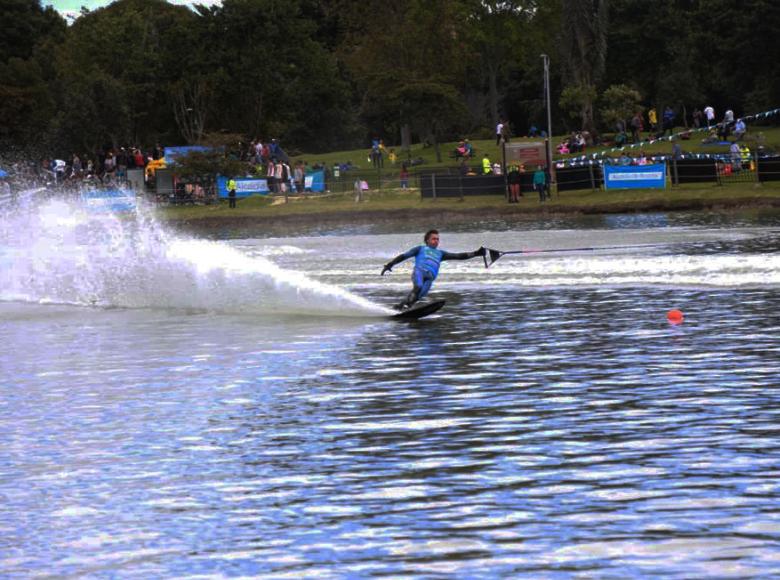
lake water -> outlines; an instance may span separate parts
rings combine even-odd
[[[55,576],[215,578],[458,577],[767,577],[780,574],[780,221],[777,216],[662,215],[453,224],[442,230],[442,248],[460,252],[484,245],[504,250],[566,250],[503,257],[487,270],[480,260],[445,263],[431,296],[448,300],[440,314],[410,325],[388,321],[385,308],[409,290],[409,264],[379,278],[381,264],[422,240],[417,227],[359,226],[267,238],[257,231],[225,232],[217,240],[168,232],[151,217],[130,221],[85,213],[62,202],[2,215],[0,231],[0,576],[15,578]],[[685,313],[684,324],[670,325],[665,314],[674,307]],[[629,246],[604,250],[568,249]]]

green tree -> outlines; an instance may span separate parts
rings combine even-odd
[[[619,121],[626,125],[626,121],[637,112],[642,110],[640,92],[625,85],[612,85],[605,90],[601,98],[603,105],[600,112],[603,120],[608,126],[613,126]]]
[[[212,79],[213,99],[210,128],[242,133],[250,137],[279,138],[288,143],[311,146],[316,142],[324,147],[339,142],[341,129],[349,126],[349,86],[342,80],[335,57],[315,37],[319,26],[310,16],[303,13],[304,2],[300,0],[225,0],[221,5],[199,10],[204,30],[203,44],[209,48],[196,61],[201,73]]]
[[[50,118],[54,113],[54,104],[40,68],[34,60],[23,60],[19,58],[11,58],[6,64],[0,63],[0,127],[0,145],[5,149],[15,149],[20,153],[26,152],[30,153],[44,145],[41,138],[46,132]]]
[[[561,92],[561,96],[559,101],[560,107],[572,117],[581,120],[585,119],[590,114],[588,109],[592,107],[597,95],[597,91],[593,85],[575,85],[573,86],[568,86]],[[582,129],[586,129],[583,125]]]
[[[536,3],[529,0],[472,0],[465,3],[465,7],[469,26],[466,30],[470,56],[474,58],[474,65],[487,87],[487,94],[489,118],[493,126],[498,122],[500,104],[505,96],[505,87],[511,72],[524,57],[529,44],[527,38],[528,24],[536,9]]]
[[[607,48],[608,0],[563,0],[562,5],[561,55],[564,66],[567,85],[584,87],[579,94],[586,96],[593,94],[593,89],[597,87],[604,70]],[[581,108],[581,123],[583,130],[594,131],[593,102],[585,101]]]
[[[166,140],[179,140],[169,95],[169,86],[180,79],[181,63],[187,58],[188,48],[184,40],[195,25],[196,15],[187,8],[169,4],[163,0],[120,0],[104,8],[84,14],[69,29],[66,40],[56,53],[57,81],[53,87],[57,93],[61,112],[56,122],[62,142],[74,134],[82,147],[95,141],[97,132],[103,134],[101,145],[117,145],[130,142],[149,145],[162,136]]]
[[[0,22],[2,22],[2,34],[0,34],[0,63],[7,63],[12,57],[26,60],[31,57],[36,46],[46,37],[56,37],[60,39],[64,36],[66,29],[66,21],[56,12],[52,6],[42,7],[39,0],[0,0]]]
[[[457,87],[462,85],[468,51],[463,30],[466,20],[460,3],[443,0],[400,0],[396,2],[369,0],[350,13],[347,21],[348,31],[341,51],[355,81],[358,94],[363,94],[360,103],[362,117],[370,127],[400,131],[402,148],[406,149],[410,146],[412,130],[433,143],[439,156],[438,145],[440,138],[455,131],[466,123],[466,110]]]

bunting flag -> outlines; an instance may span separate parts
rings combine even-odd
[[[565,159],[561,159],[556,162],[556,167],[560,168],[593,165],[601,165],[605,163],[605,156],[612,160],[611,153],[622,152],[628,149],[638,148],[663,142],[670,142],[674,139],[683,135],[689,135],[705,131],[709,131],[718,125],[710,127],[703,127],[688,129],[671,135],[636,143],[628,144],[618,147],[614,147],[593,153]],[[707,154],[690,153],[682,155],[682,159],[700,159],[731,160],[731,155],[727,153]],[[746,116],[736,117],[736,119],[741,119],[747,123],[755,120],[768,118],[775,115],[780,114],[780,108],[770,110]],[[647,158],[653,161],[660,161],[671,159],[671,155],[656,155]]]

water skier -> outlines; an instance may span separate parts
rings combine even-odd
[[[424,239],[425,245],[417,246],[399,255],[385,265],[382,270],[381,275],[391,271],[393,266],[410,258],[415,257],[415,264],[412,274],[413,288],[406,298],[394,308],[401,310],[408,308],[427,294],[437,276],[441,262],[445,260],[465,260],[485,255],[486,250],[483,246],[472,252],[453,253],[438,249],[440,238],[438,230],[433,229],[426,232]]]

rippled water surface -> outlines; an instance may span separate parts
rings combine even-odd
[[[409,325],[385,320],[383,307],[407,291],[409,269],[399,265],[388,279],[377,276],[383,262],[417,242],[421,233],[370,233],[205,242],[105,219],[79,217],[60,207],[40,217],[6,218],[0,293],[0,575],[11,577],[87,575],[129,577],[532,577],[767,577],[780,574],[780,234],[776,223],[575,227],[442,232],[442,246],[457,252],[479,246],[567,250],[502,258],[487,270],[479,261],[445,263],[433,294],[448,301],[440,315]],[[685,312],[684,324],[671,325],[665,315],[673,307]],[[595,251],[573,248],[621,245],[638,247]]]

